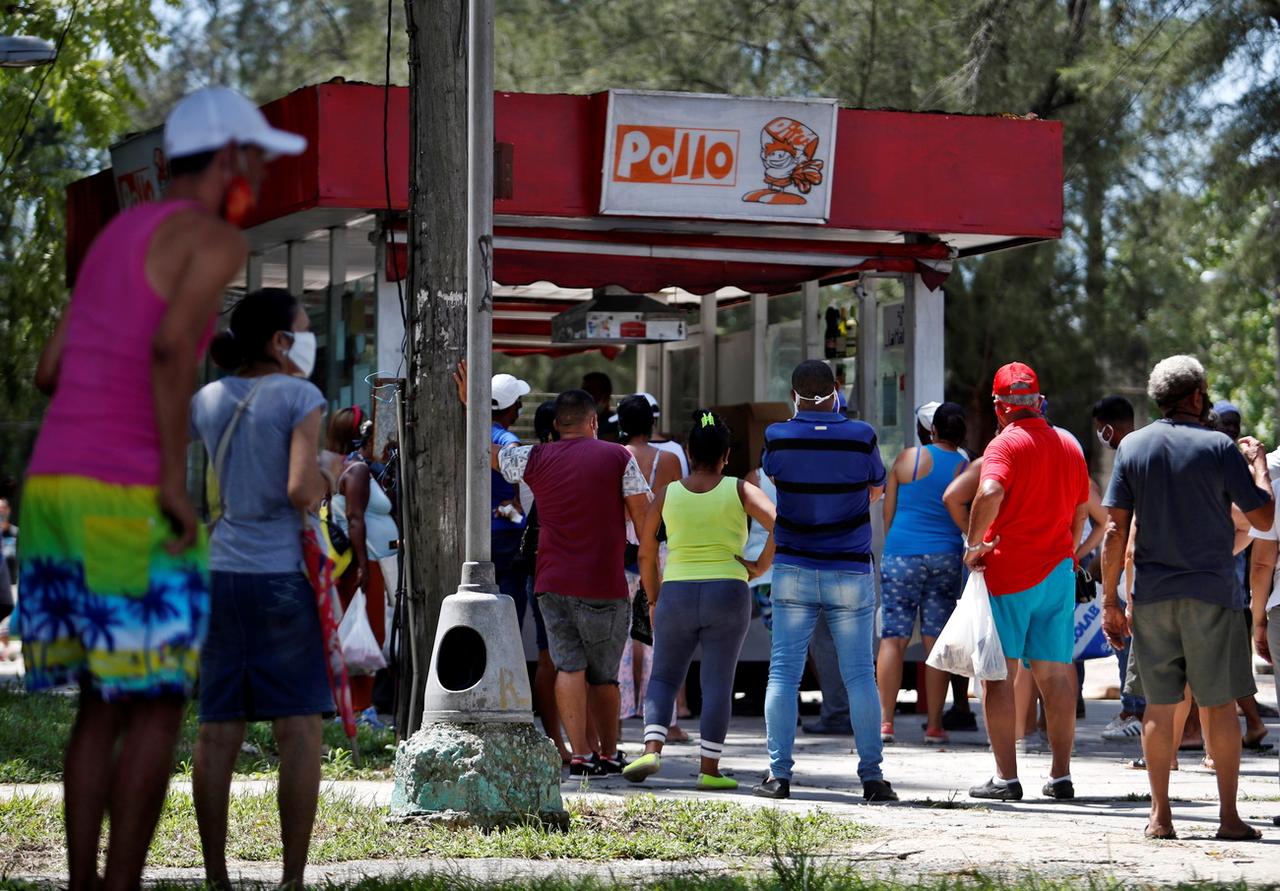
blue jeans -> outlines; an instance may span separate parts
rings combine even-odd
[[[874,578],[868,573],[809,569],[781,563],[775,566],[772,593],[774,611],[771,661],[765,707],[771,776],[790,780],[794,765],[792,754],[795,735],[797,696],[805,662],[805,655],[819,615],[823,616],[834,640],[840,669],[851,708],[851,721],[859,756],[858,775],[862,782],[882,779],[882,744],[879,733],[880,703],[874,675],[873,646],[875,603]]]
[[[519,627],[523,627],[528,591],[529,576],[519,563],[520,545],[523,533],[522,529],[492,530],[491,535],[491,550],[499,592],[513,598]]]

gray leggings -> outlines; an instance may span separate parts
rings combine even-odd
[[[724,579],[705,581],[672,581],[663,583],[655,612],[653,663],[644,702],[645,740],[665,742],[677,691],[684,680],[696,648],[701,645],[701,677],[702,705],[700,721],[701,756],[719,761],[731,715],[733,682],[738,658],[747,633],[751,616],[751,596],[746,582]]]

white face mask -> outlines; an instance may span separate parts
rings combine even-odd
[[[301,332],[288,332],[292,339],[292,345],[285,355],[288,360],[298,369],[299,376],[303,378],[309,378],[314,368],[317,349],[316,335],[308,330]]]
[[[796,395],[793,402],[794,409],[797,414],[802,410],[801,403],[804,402],[812,403],[811,410],[816,410],[816,405],[830,399],[836,399],[836,405],[832,407],[832,411],[836,411],[838,406],[838,397],[839,389],[838,387],[826,396],[818,397],[809,397]]]

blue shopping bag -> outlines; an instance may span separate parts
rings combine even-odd
[[[1114,655],[1114,650],[1107,641],[1103,632],[1102,623],[1103,615],[1101,595],[1092,600],[1076,605],[1074,617],[1074,640],[1073,659],[1077,661],[1102,658]]]

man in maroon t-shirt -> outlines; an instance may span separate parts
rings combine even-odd
[[[630,607],[624,570],[625,526],[628,514],[636,528],[642,528],[651,495],[649,486],[626,447],[597,440],[598,417],[593,399],[583,390],[570,390],[557,397],[555,425],[561,440],[534,446],[507,445],[495,452],[495,465],[509,483],[526,482],[533,491],[540,527],[534,590],[545,621],[551,658],[557,670],[555,698],[573,750],[569,773],[577,776],[621,772],[623,761],[617,750],[619,699],[617,676],[629,629]],[[587,726],[588,694],[591,714],[599,716],[600,757],[593,757]]]
[[[1074,798],[1069,766],[1075,728],[1076,678],[1072,662],[1074,643],[1074,549],[1082,534],[1089,494],[1088,474],[1082,451],[1070,433],[1052,428],[1042,415],[1039,382],[1033,370],[1020,362],[1003,366],[994,377],[993,396],[1000,432],[984,452],[981,482],[972,506],[965,559],[972,570],[984,572],[995,623],[1008,665],[1007,680],[985,682],[983,702],[997,773],[985,784],[970,788],[970,797],[1017,801],[1023,797],[1016,766],[1014,680],[1021,660],[1027,660],[1044,700],[1048,735],[1053,757],[1050,778],[1042,793],[1054,799]]]

